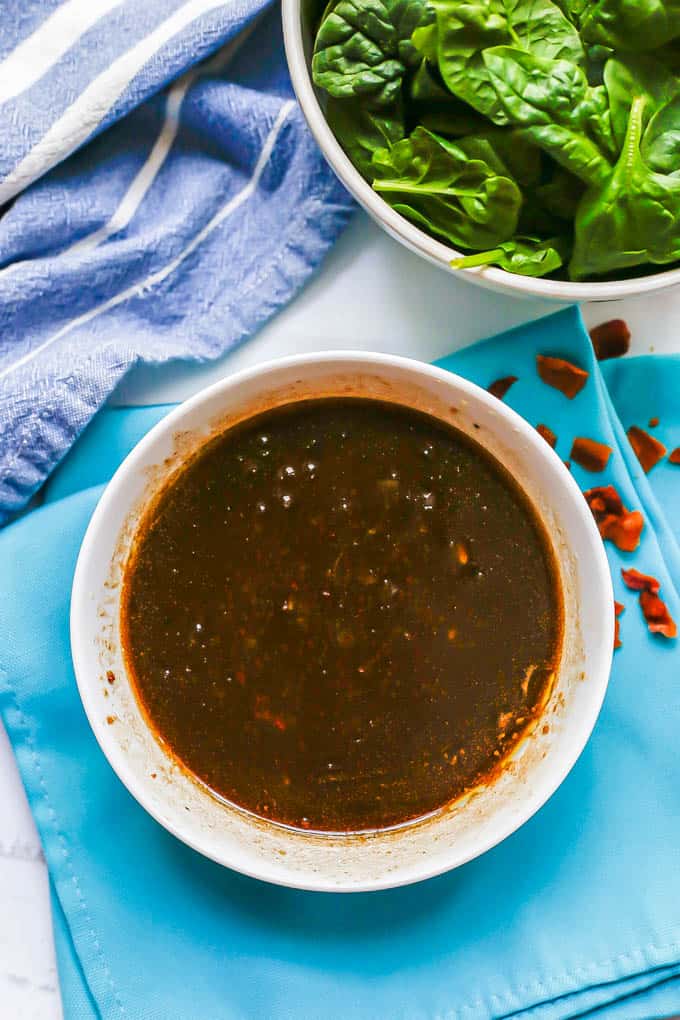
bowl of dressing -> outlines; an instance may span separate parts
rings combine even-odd
[[[71,614],[72,652],[80,695],[101,750],[130,792],[159,823],[202,854],[248,875],[287,886],[326,891],[367,891],[411,883],[459,866],[495,845],[525,822],[561,784],[588,739],[604,697],[611,663],[614,624],[611,580],[600,536],[576,482],[542,437],[499,399],[449,372],[408,359],[360,351],[287,357],[228,377],[176,408],[141,440],[116,473],[95,510],[83,542],[74,578]]]

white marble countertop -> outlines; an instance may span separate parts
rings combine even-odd
[[[251,341],[212,364],[198,367],[180,364],[135,370],[114,395],[117,403],[142,403],[181,400],[225,374],[270,358],[295,352],[337,348],[375,349],[432,361],[470,342],[555,310],[552,304],[496,294],[461,281],[428,264],[390,239],[361,214],[356,218],[304,291]],[[47,875],[35,829],[6,736],[0,727],[0,1000],[0,1020],[57,1020],[62,1016],[52,938]],[[680,351],[680,290],[629,301],[586,306],[583,313],[588,326],[613,317],[625,317],[633,332],[632,353]]]

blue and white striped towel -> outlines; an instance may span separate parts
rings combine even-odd
[[[283,54],[278,11],[266,0],[5,0],[0,48],[0,266],[0,523],[26,503],[125,373],[137,361],[159,362],[174,358],[209,359],[249,336],[302,285],[347,220],[352,203],[322,159],[294,101]]]

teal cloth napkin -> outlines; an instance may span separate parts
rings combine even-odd
[[[680,445],[680,358],[648,358],[597,366],[577,310],[570,309],[454,355],[442,364],[483,385],[510,373],[520,377],[505,399],[532,423],[544,422],[558,434],[557,452],[566,459],[575,434],[609,443],[615,450],[605,473],[592,475],[573,467],[581,487],[613,482],[629,507],[642,509],[647,524],[639,551],[627,555],[607,545],[617,598],[626,604],[609,690],[595,732],[571,774],[542,810],[506,842],[457,871],[411,888],[352,896],[313,894],[266,886],[204,860],[153,822],[120,785],[94,741],[78,699],[69,655],[68,614],[71,579],[81,539],[103,486],[127,451],[168,408],[106,410],[99,415],[47,486],[46,504],[0,533],[0,704],[45,848],[53,889],[55,930],[66,1020],[96,1017],[142,1020],[235,1020],[239,1018],[379,1018],[421,1020],[505,1017],[522,1012],[549,1020],[603,1011],[606,1016],[630,1020],[680,1013],[680,643],[649,635],[634,595],[621,584],[620,567],[629,564],[658,576],[668,608],[680,621],[680,554],[677,541],[680,469],[663,462],[645,478],[628,447],[623,428],[659,416],[657,434],[670,448]],[[536,378],[536,353],[565,355],[591,371],[588,384],[572,402]]]

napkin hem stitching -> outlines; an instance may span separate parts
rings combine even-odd
[[[598,963],[575,967],[550,976],[538,977],[512,991],[501,994],[490,993],[487,998],[479,998],[463,1005],[447,1015],[452,1018],[467,1012],[473,1012],[485,1007],[489,1010],[489,1016],[495,1016],[490,1007],[494,1005],[513,1007],[515,1012],[521,1012],[538,1009],[545,1005],[549,1005],[558,997],[585,992],[588,988],[568,986],[569,981],[577,982],[581,977],[587,978],[600,970],[615,967],[627,960],[633,965],[636,958],[643,966],[647,964],[649,968],[653,961],[649,958],[649,954],[663,954],[680,952],[680,939],[676,938],[673,942],[660,945],[650,942],[614,956]],[[553,993],[552,999],[543,999],[530,1005],[517,1004],[520,996],[533,991],[539,994],[547,995]],[[645,970],[620,973],[608,983],[613,985],[642,975]],[[679,960],[675,959],[654,961],[654,968],[676,966]],[[564,990],[555,995],[554,985],[558,984]]]
[[[2,678],[2,686],[18,718],[19,726],[25,733],[25,744],[30,754],[46,808],[50,825],[63,853],[63,859],[70,874],[75,892],[92,937],[95,951],[100,960],[103,974],[109,985],[115,1001],[121,1015],[126,1015],[126,1010],[105,958],[102,946],[97,935],[93,917],[89,908],[73,862],[69,842],[60,830],[57,820],[57,814],[51,803],[38,752],[27,718],[20,706],[15,693],[8,681],[8,671],[0,665],[0,674]],[[59,885],[58,876],[54,876],[55,888]],[[73,932],[69,923],[72,939]]]

